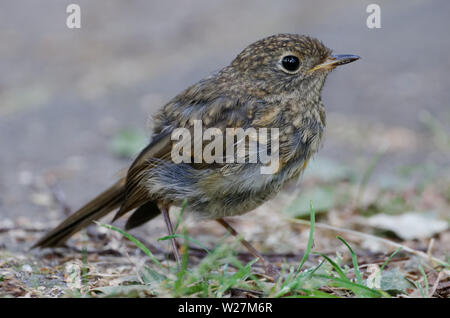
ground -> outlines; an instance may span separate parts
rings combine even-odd
[[[450,40],[443,32],[448,29],[448,1],[379,1],[382,11],[382,29],[372,30],[365,26],[367,1],[349,1],[334,3],[327,1],[245,1],[210,1],[201,3],[136,1],[132,5],[117,1],[100,2],[78,1],[82,10],[82,29],[70,30],[65,27],[65,4],[38,5],[32,1],[10,2],[0,4],[0,35],[8,45],[0,47],[0,140],[3,151],[0,157],[0,295],[17,297],[116,296],[341,296],[448,297],[450,286],[448,262],[450,237],[450,150],[448,73]],[[68,249],[46,250],[28,250],[37,238],[111,183],[148,138],[151,114],[182,89],[225,65],[246,45],[262,37],[279,32],[305,33],[317,37],[337,53],[359,54],[363,59],[332,72],[322,93],[328,116],[326,141],[299,184],[291,186],[276,198],[255,211],[233,220],[234,226],[282,271],[284,280],[275,283],[265,276],[258,263],[246,266],[253,258],[214,221],[198,221],[187,215],[180,224],[178,233],[186,233],[189,242],[187,270],[177,277],[168,242],[157,240],[166,235],[162,220],[158,219],[130,233],[141,241],[161,263],[162,268],[133,243],[115,231],[94,227],[70,240]],[[310,227],[310,200],[314,207],[316,218],[312,250],[330,257],[336,267],[322,256],[312,253],[297,275],[293,275],[307,250]],[[359,266],[355,268],[349,249],[336,236],[342,237],[355,252]],[[381,266],[400,246],[399,250],[379,274]],[[172,216],[176,219],[180,209],[173,209]]]

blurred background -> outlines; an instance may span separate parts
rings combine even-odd
[[[381,29],[369,29],[366,25],[368,1],[359,0],[335,1],[310,0],[252,1],[217,0],[201,1],[172,0],[168,1],[99,1],[77,0],[81,8],[81,29],[67,29],[66,24],[68,1],[49,1],[20,0],[0,2],[0,146],[0,211],[3,227],[39,225],[46,229],[55,224],[113,182],[118,172],[129,164],[135,154],[148,140],[151,114],[187,86],[224,67],[247,45],[261,38],[278,33],[307,34],[318,38],[337,53],[358,54],[362,60],[338,69],[329,76],[322,96],[328,113],[327,133],[324,145],[304,177],[301,189],[292,189],[282,209],[288,216],[301,217],[310,198],[320,211],[328,212],[325,223],[353,227],[345,215],[371,217],[380,213],[392,216],[412,212],[427,215],[439,229],[426,233],[426,238],[441,232],[440,239],[448,243],[450,239],[447,229],[449,217],[450,185],[450,104],[449,73],[450,68],[449,1],[427,0],[377,1],[381,8]],[[264,207],[272,213],[264,222],[280,215],[270,203]],[[251,213],[237,222],[255,223],[256,215]],[[250,226],[244,230],[250,237],[255,233]],[[283,242],[278,236],[273,242]]]

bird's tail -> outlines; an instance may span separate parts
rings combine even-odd
[[[89,202],[44,236],[32,248],[39,247],[53,247],[62,245],[74,234],[90,224],[91,222],[99,219],[116,209],[121,205],[125,198],[125,178],[122,178],[112,186]]]

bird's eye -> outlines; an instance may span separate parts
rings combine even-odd
[[[299,58],[293,55],[286,55],[288,56],[284,56],[281,61],[281,64],[284,69],[289,72],[296,72],[299,68],[301,63],[300,62]]]

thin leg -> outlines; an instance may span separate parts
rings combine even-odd
[[[266,274],[273,278],[275,281],[279,276],[279,272],[274,265],[273,265],[264,258],[249,242],[242,238],[240,238],[241,243],[248,249],[250,253],[256,257],[260,261],[263,266],[265,270]],[[227,229],[232,235],[236,237],[239,235],[237,231],[227,222],[224,219],[220,218],[221,219],[216,219],[216,221]]]
[[[174,236],[174,233],[172,225],[169,214],[168,207],[164,205],[158,205],[158,206],[162,213],[168,230],[170,236]],[[181,267],[181,259],[177,246],[175,236],[171,238],[172,247],[174,252],[175,258],[179,267]]]

